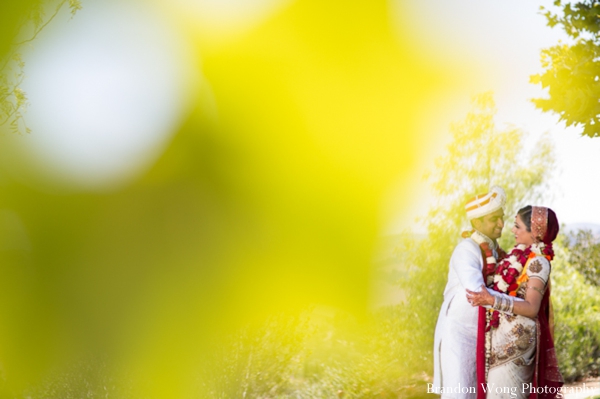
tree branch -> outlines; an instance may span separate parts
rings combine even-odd
[[[62,7],[66,2],[68,0],[62,0],[57,7],[55,11],[52,15],[44,24],[39,26],[34,33],[30,38],[20,42],[15,43],[14,46],[19,46],[33,41],[44,28],[57,16]]]

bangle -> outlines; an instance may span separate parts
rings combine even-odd
[[[502,298],[500,297],[495,297],[494,305],[491,307],[496,310],[500,310],[500,309],[502,305]]]
[[[506,306],[505,298],[502,296],[501,296],[497,298],[497,301],[495,301],[494,308],[494,309],[499,311],[503,313]]]
[[[508,313],[513,313],[514,303],[513,298],[509,296],[509,297],[502,296],[500,297],[496,297],[495,295],[494,299],[494,303],[492,307],[494,309],[501,312]]]

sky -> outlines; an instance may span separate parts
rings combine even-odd
[[[600,196],[600,186],[593,183],[594,171],[600,170],[600,140],[581,137],[579,128],[566,128],[556,115],[542,113],[531,104],[530,99],[546,96],[540,86],[529,83],[529,76],[541,72],[540,50],[556,44],[561,40],[567,42],[567,36],[558,28],[551,29],[545,25],[545,17],[539,14],[539,6],[552,7],[552,1],[486,0],[459,0],[447,1],[436,0],[423,2],[419,1],[410,2],[411,18],[418,27],[420,21],[427,21],[427,25],[419,29],[430,42],[443,41],[443,45],[456,50],[456,58],[467,58],[476,63],[479,76],[475,77],[470,89],[452,111],[440,116],[438,128],[446,130],[452,121],[460,121],[469,110],[469,95],[490,90],[494,92],[498,111],[496,119],[497,127],[513,125],[529,133],[529,146],[545,132],[549,132],[555,144],[557,168],[550,176],[553,194],[548,196],[543,204],[555,210],[561,222],[566,224],[583,223],[600,224],[600,209],[597,205],[597,200]],[[414,216],[424,216],[432,202],[432,197],[427,183],[418,179],[411,188],[419,200],[409,212],[398,211],[399,216],[389,218],[386,233],[393,233],[409,227],[420,231],[423,227],[413,222]],[[436,153],[422,164],[423,170],[434,170],[433,159],[444,152],[445,143],[435,143]],[[401,188],[390,194],[386,207],[393,210],[394,196],[399,195]]]
[[[83,10],[70,20],[66,9],[25,52],[27,78],[23,86],[29,97],[28,121],[34,133],[25,139],[39,155],[45,168],[91,190],[111,189],[126,184],[149,167],[157,158],[187,111],[191,90],[197,83],[190,76],[201,76],[187,57],[186,42],[154,6],[108,0],[104,2],[83,1]],[[600,208],[596,206],[600,186],[590,183],[591,171],[600,170],[600,139],[582,138],[576,128],[566,129],[555,115],[544,114],[534,108],[529,99],[546,95],[540,87],[529,83],[529,76],[541,71],[540,50],[567,38],[560,30],[547,27],[543,16],[539,14],[539,5],[552,6],[552,1],[494,0],[456,0],[404,1],[402,8],[397,7],[399,0],[390,0],[391,20],[397,27],[405,23],[425,43],[459,62],[467,61],[473,70],[473,78],[450,106],[435,115],[431,129],[448,132],[450,122],[462,120],[469,109],[471,95],[490,90],[494,92],[498,110],[497,126],[512,125],[530,133],[531,143],[547,131],[555,142],[558,169],[550,174],[554,195],[548,197],[544,204],[553,208],[563,223],[600,223]],[[408,227],[420,230],[413,217],[424,216],[433,199],[428,184],[420,178],[427,170],[433,170],[433,160],[444,152],[446,142],[427,143],[432,149],[430,156],[422,160],[414,175],[411,192],[416,199],[410,209],[397,209],[398,196],[406,194],[406,187],[391,187],[382,205],[385,233],[394,233]],[[207,15],[225,26],[228,18],[247,29],[293,0],[178,0],[173,3],[199,15]],[[256,10],[242,13],[233,10]]]

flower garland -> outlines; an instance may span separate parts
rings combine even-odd
[[[486,285],[489,286],[493,283],[494,275],[496,271],[497,261],[490,246],[488,242],[484,237],[484,235],[480,233],[475,230],[470,230],[472,231],[463,232],[462,236],[465,238],[469,237],[475,241],[480,247],[482,251],[484,263],[483,271],[483,277]],[[500,261],[507,255],[498,245],[497,250]]]
[[[528,280],[525,267],[528,261],[538,256],[542,256],[551,261],[554,257],[552,243],[547,244],[541,243],[535,243],[530,246],[522,244],[515,246],[508,256],[500,262],[496,271],[493,284],[490,288],[498,292],[504,293],[514,297],[517,297],[517,292],[522,283]],[[494,328],[498,328],[500,313],[495,310],[489,310],[493,312],[487,329]]]

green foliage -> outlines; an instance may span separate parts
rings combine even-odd
[[[72,359],[52,369],[41,378],[37,384],[28,386],[21,392],[11,391],[8,397],[19,399],[70,399],[93,398],[114,398],[133,399],[137,398],[130,385],[123,384],[123,379],[118,379],[113,370],[105,355],[94,355],[89,354]],[[0,384],[5,384],[3,376],[1,377]]]
[[[372,315],[360,322],[351,316],[337,312],[327,317],[322,316],[313,320],[314,332],[309,343],[304,369],[298,380],[299,384],[295,388],[293,397],[306,398],[338,397],[361,398],[396,398],[402,383],[402,355],[406,350],[404,336],[396,334],[402,330],[406,330],[395,317],[394,309],[387,309]]]
[[[279,315],[263,322],[247,326],[217,343],[216,349],[203,364],[199,380],[199,388],[202,398],[251,398],[274,397],[289,391],[305,351],[305,341],[309,333],[307,316],[289,316]]]
[[[22,59],[20,54],[14,53],[11,60],[5,64],[5,68],[0,71],[0,126],[9,123],[11,132],[15,133],[19,132],[19,124],[24,123],[23,114],[27,104],[27,98],[26,93],[22,90],[20,86],[24,78],[24,70],[25,64]],[[25,132],[30,132],[26,125],[24,125]]]
[[[552,265],[552,284],[551,288],[555,322],[555,343],[560,369],[566,381],[573,381],[590,375],[597,376],[600,369],[600,288],[589,281],[579,270],[579,265],[572,263],[573,255],[568,248],[581,246],[582,242],[563,246],[564,239],[559,241],[555,247],[556,257]],[[583,244],[587,239],[587,234],[577,234],[575,238],[583,238]]]
[[[346,313],[321,309],[308,312],[300,317],[284,316],[273,318],[255,328],[247,328],[228,338],[226,345],[220,345],[211,360],[205,365],[200,380],[202,398],[304,398],[308,399],[333,398],[397,398],[403,389],[419,387],[414,391],[423,394],[425,383],[417,384],[423,379],[414,368],[414,362],[407,360],[414,351],[415,340],[409,325],[414,324],[414,317],[394,306],[381,309],[361,321]]]
[[[570,232],[568,243],[570,265],[571,264],[588,282],[600,287],[600,266],[598,262],[600,258],[600,240],[593,234],[591,230],[579,230],[576,232]]]
[[[574,3],[557,0],[553,4],[560,8],[561,12],[557,14],[541,7],[550,27],[559,26],[574,40],[571,44],[559,44],[542,51],[541,59],[544,72],[531,77],[531,82],[548,89],[549,98],[533,100],[534,104],[545,112],[553,112],[559,115],[561,120],[565,121],[567,126],[578,125],[583,126],[583,134],[592,137],[600,137],[600,104],[598,100],[600,96],[600,39],[598,35],[600,31],[600,4],[594,0],[587,0]]]
[[[72,16],[74,16],[78,11],[82,9],[82,6],[80,0],[69,0],[69,8]]]

